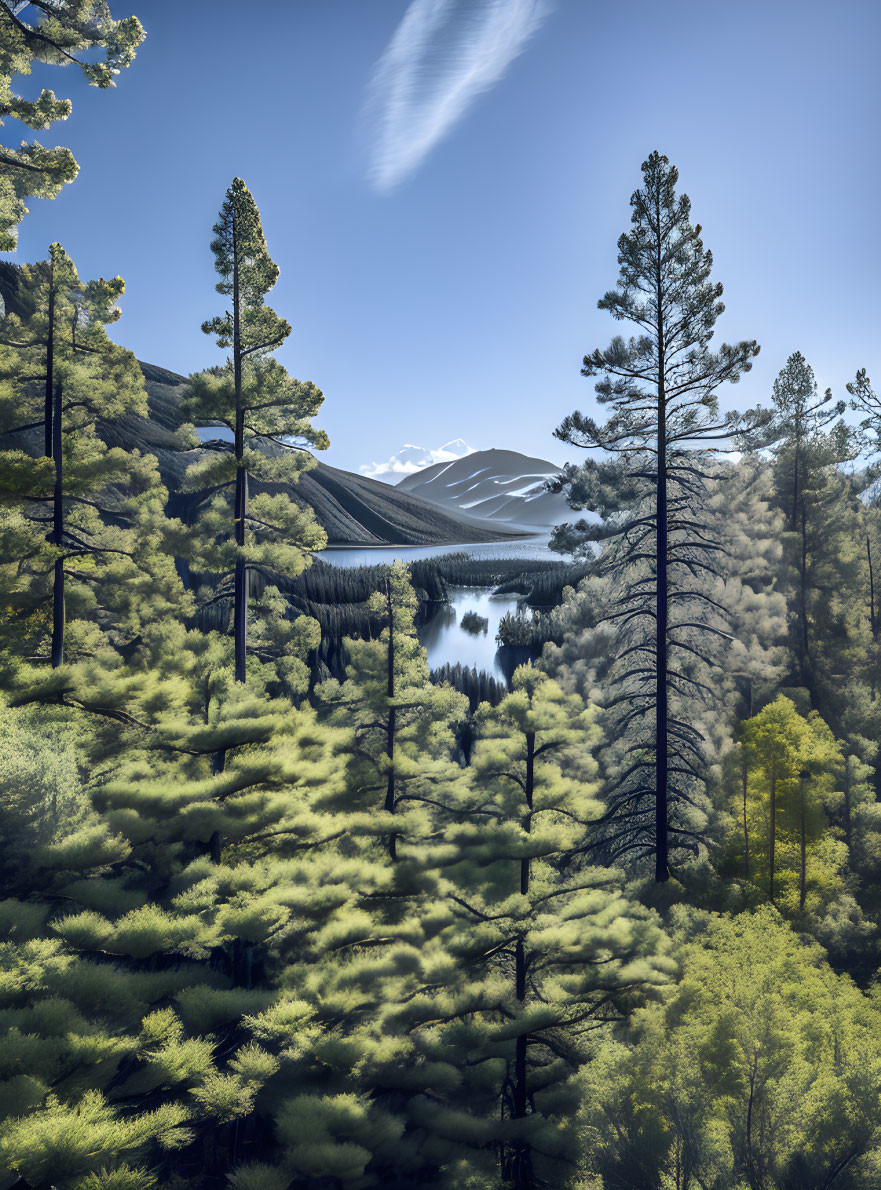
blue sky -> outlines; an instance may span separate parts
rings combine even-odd
[[[112,92],[97,92],[68,70],[42,70],[25,83],[29,94],[40,83],[74,99],[73,117],[38,139],[71,145],[81,165],[80,177],[53,202],[33,202],[14,260],[38,259],[56,238],[72,253],[83,277],[122,274],[128,286],[115,336],[144,359],[184,373],[221,361],[221,353],[198,327],[221,308],[208,243],[224,190],[235,175],[244,177],[260,205],[270,250],[283,271],[269,301],[295,328],[279,357],[294,375],[317,382],[327,396],[321,421],[332,438],[326,461],[349,469],[387,457],[407,441],[431,448],[461,436],[475,448],[506,447],[560,462],[576,454],[552,438],[552,429],[572,408],[594,408],[591,383],[579,375],[581,357],[620,329],[595,303],[616,278],[616,239],[630,221],[628,201],[647,153],[656,147],[676,163],[726,292],[719,339],[758,338],[763,350],[750,376],[721,395],[735,407],[764,400],[789,353],[798,349],[839,396],[859,365],[881,381],[878,105],[881,8],[875,0],[743,0],[735,5],[701,0],[622,0],[604,5],[567,0],[268,0],[256,7],[238,1],[112,0],[114,16],[137,12],[149,34],[135,62]]]

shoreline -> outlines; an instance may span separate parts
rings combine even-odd
[[[541,533],[529,534],[523,533],[486,541],[462,543],[436,543],[420,544],[372,543],[368,544],[348,542],[329,542],[323,550],[312,551],[314,557],[319,557],[324,553],[335,550],[398,550],[421,549],[460,549],[464,550],[489,546],[528,541],[535,539],[544,539],[545,534]]]

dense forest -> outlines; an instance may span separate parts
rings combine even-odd
[[[607,421],[574,411],[555,434],[586,453],[560,480],[574,513],[552,539],[565,564],[473,563],[459,556],[338,573],[320,562],[324,531],[290,492],[326,443],[318,386],[293,378],[273,356],[291,327],[265,303],[278,275],[252,194],[238,177],[225,194],[212,238],[222,310],[203,323],[223,361],[190,377],[180,448],[195,458],[185,477],[193,516],[173,517],[155,456],[118,446],[117,420],[147,407],[143,376],[135,356],[112,340],[123,280],[83,280],[60,243],[20,272],[20,302],[0,320],[0,1187],[40,1190],[370,1190],[381,1187],[471,1190],[868,1190],[881,1184],[881,571],[881,401],[861,369],[841,397],[819,392],[809,361],[793,350],[762,406],[736,414],[719,405],[719,391],[749,371],[758,343],[711,346],[723,294],[674,166],[652,152],[618,246],[619,280],[598,303],[630,331],[583,358]],[[431,673],[417,632],[427,604],[479,570],[481,582],[521,593],[533,609],[503,621],[500,643],[529,653],[506,685],[460,665]],[[140,43],[137,21],[85,27],[77,0],[69,24],[48,5],[40,36],[0,3],[7,72],[98,48],[118,72]],[[0,210],[8,248],[29,194],[51,196],[76,173],[70,152],[24,149],[8,157]],[[38,128],[67,114],[53,97],[20,112]],[[230,436],[198,451],[193,425],[225,426]]]

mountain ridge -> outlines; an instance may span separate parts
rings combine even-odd
[[[562,469],[546,460],[499,448],[475,451],[456,460],[440,462],[402,478],[396,486],[397,490],[421,497],[459,515],[475,516],[484,522],[533,532],[562,522],[572,514],[562,494],[547,491],[547,481],[562,473]]]
[[[381,481],[336,468],[317,460],[314,467],[300,476],[299,482],[290,486],[291,496],[301,504],[310,506],[328,535],[328,545],[353,545],[357,546],[479,544],[522,536],[516,529],[485,522],[456,509],[442,509],[436,504]],[[170,511],[186,520],[195,513],[200,493],[183,493],[182,482],[186,468],[202,456],[204,445],[182,452],[176,445],[175,433],[185,421],[182,407],[186,378],[159,366],[139,361],[145,379],[150,413],[147,419],[130,414],[103,428],[110,445],[136,446],[157,456],[160,472],[170,492]]]

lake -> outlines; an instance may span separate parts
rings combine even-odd
[[[449,587],[449,605],[441,605],[430,621],[419,629],[419,639],[427,651],[429,667],[434,670],[447,663],[475,667],[504,682],[506,677],[496,659],[497,646],[496,637],[500,621],[507,612],[516,613],[519,601],[516,595],[493,596],[489,588],[477,588]],[[462,618],[469,610],[488,620],[487,631],[475,634],[464,630],[461,626]]]
[[[447,663],[475,667],[504,682],[505,676],[496,658],[497,647],[496,636],[501,618],[508,612],[515,613],[520,602],[517,595],[493,596],[489,588],[469,587],[448,587],[449,604],[440,606],[430,621],[419,628],[419,639],[426,649],[430,668],[435,669]],[[566,561],[548,548],[548,533],[534,537],[490,543],[419,547],[362,547],[326,549],[316,556],[331,565],[349,567],[389,563],[398,559],[405,561],[419,560],[452,553],[465,553],[474,559],[513,558],[525,561]],[[470,610],[489,621],[486,633],[472,634],[461,628],[461,619]]]

